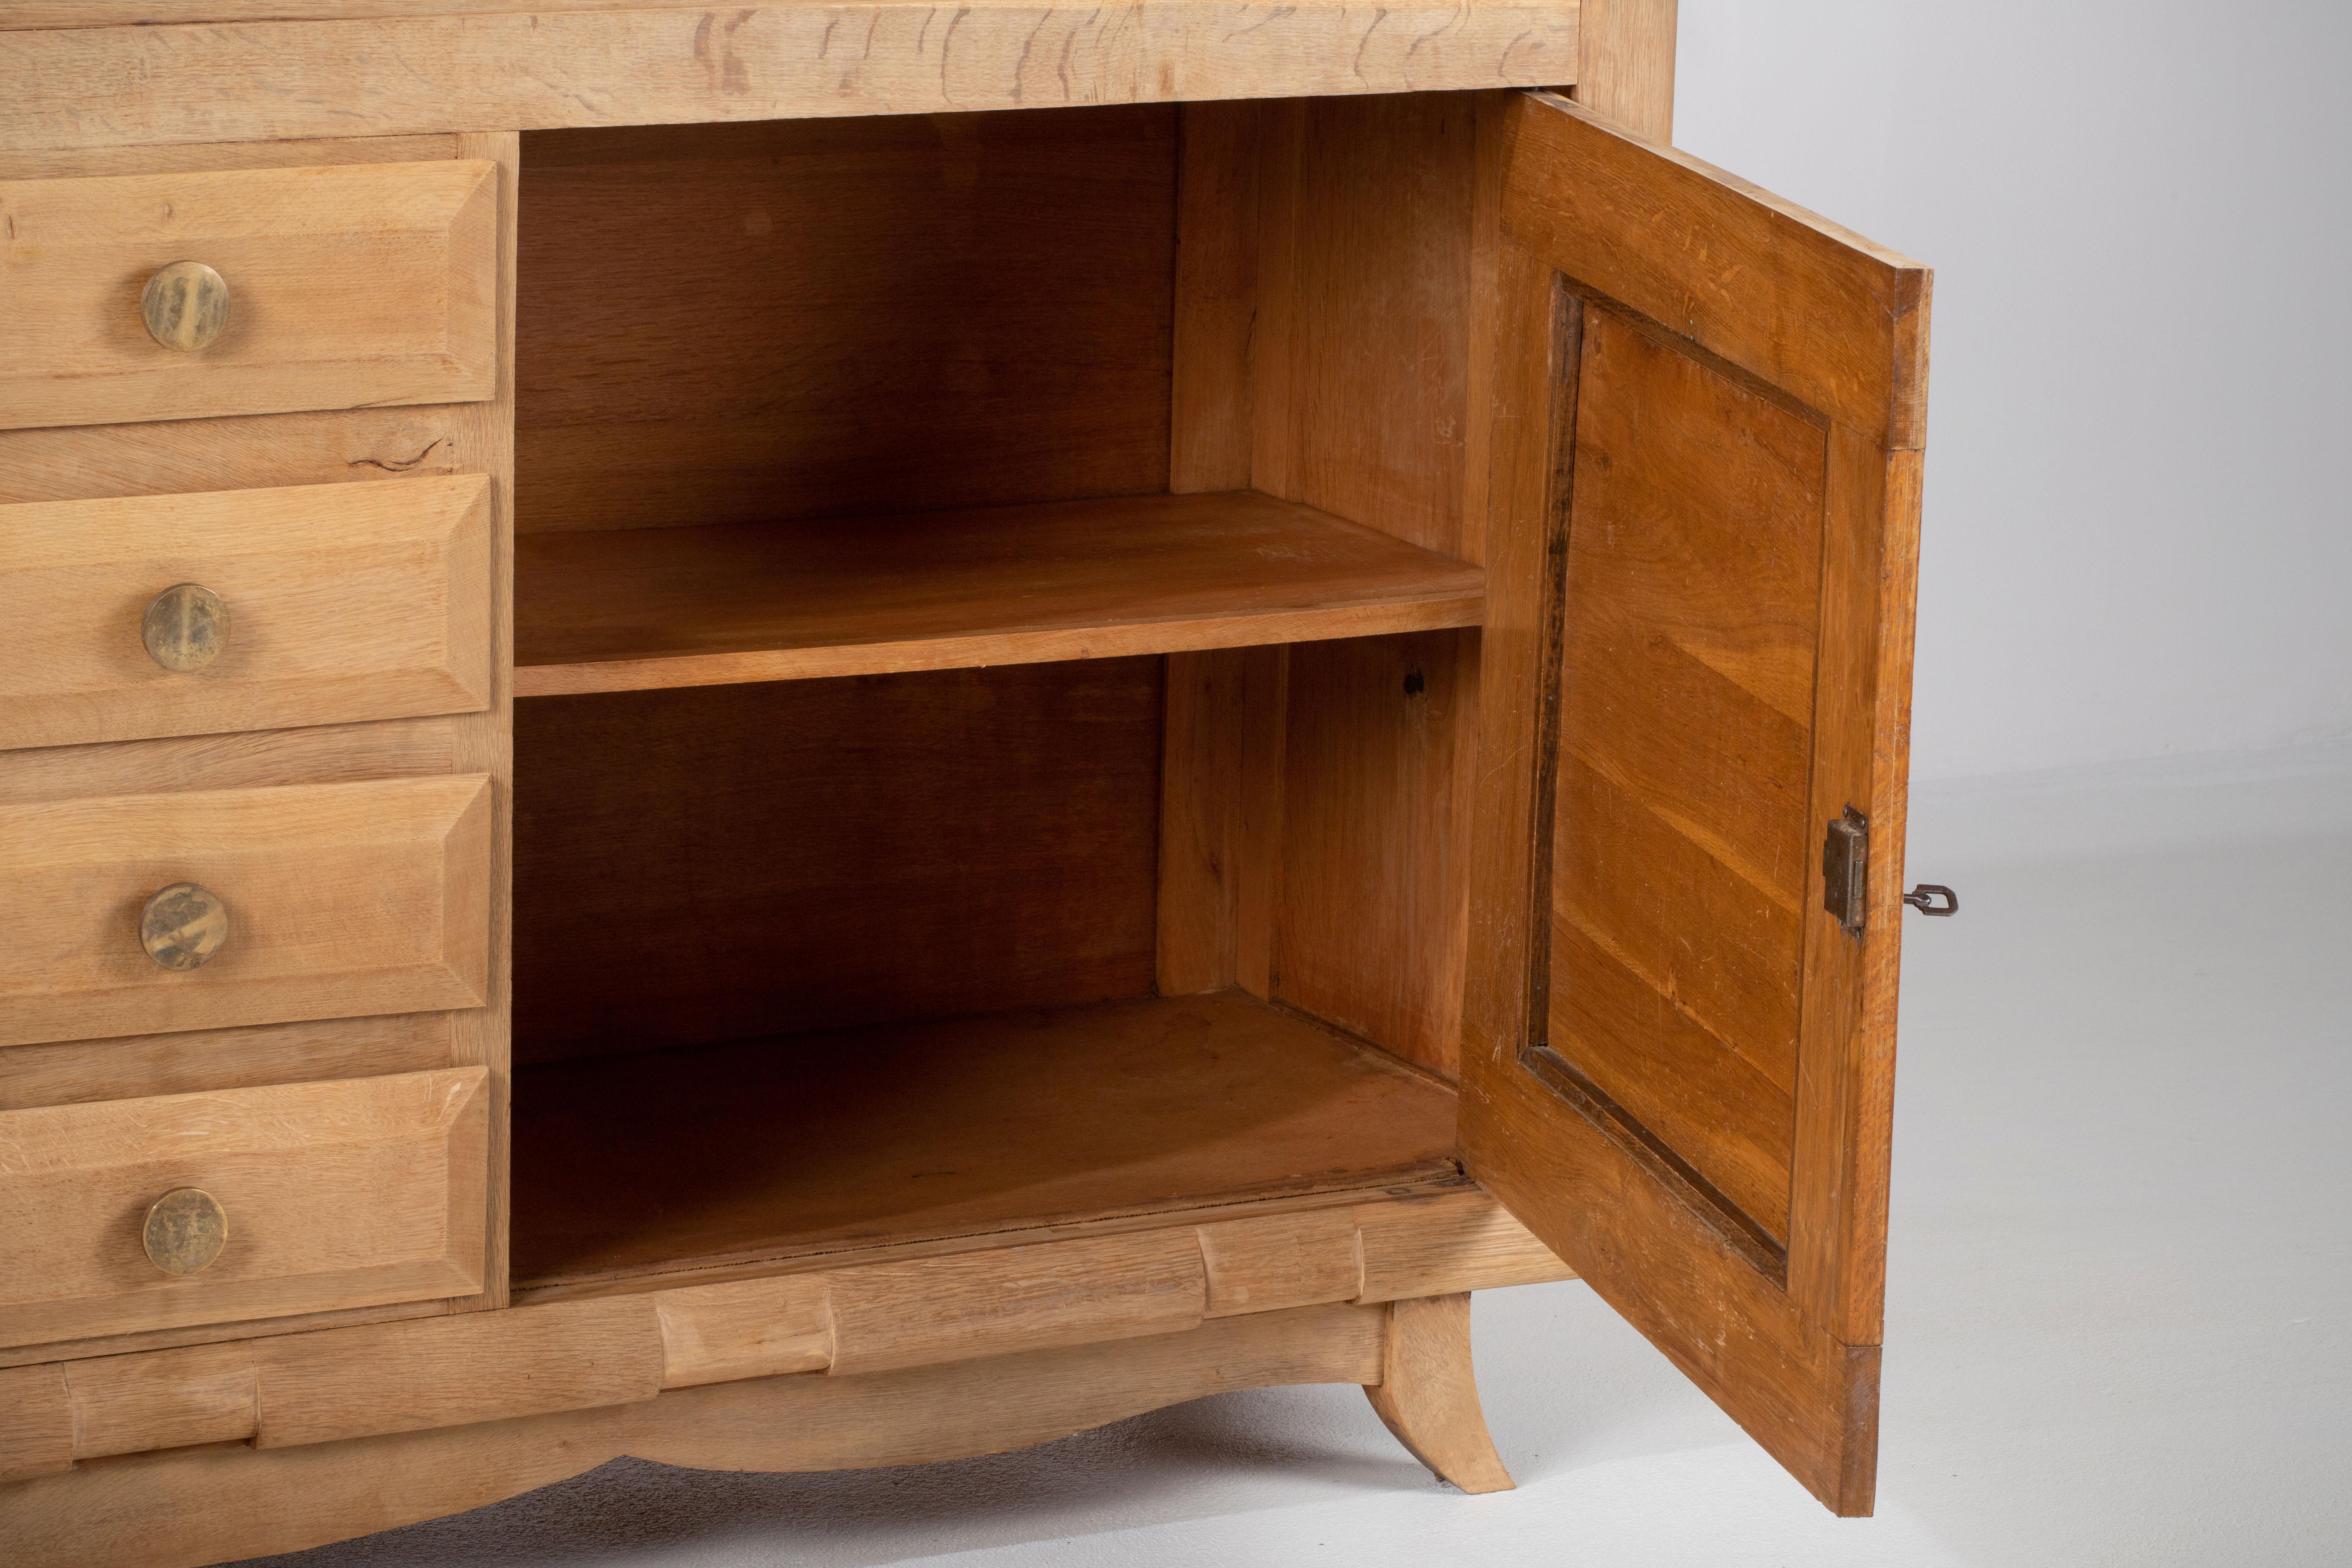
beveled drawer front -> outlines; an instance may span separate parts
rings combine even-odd
[[[398,1075],[0,1112],[0,1344],[21,1344],[468,1294],[480,1289],[484,1258],[488,1106],[486,1068],[472,1067]]]
[[[487,995],[492,785],[480,774],[316,785],[101,797],[0,806],[0,1046],[287,1021],[442,1010],[479,1005]]]
[[[487,476],[464,475],[235,491],[0,506],[0,616],[8,652],[0,661],[0,750],[481,710],[492,691],[491,487]]]
[[[494,394],[497,167],[486,161],[434,162],[0,182],[0,429],[484,399]]]

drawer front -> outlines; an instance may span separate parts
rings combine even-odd
[[[299,1020],[441,1010],[480,1005],[487,995],[492,821],[490,780],[480,774],[316,785],[105,797],[0,806],[0,1046]]]
[[[482,1287],[489,1098],[485,1068],[469,1067],[383,1077],[0,1112],[0,1333],[12,1345],[470,1294]],[[208,1214],[209,1223],[172,1228],[169,1215]]]
[[[0,428],[92,424],[489,398],[494,394],[497,169],[488,161],[439,162],[0,182]]]
[[[0,506],[0,626],[6,626],[12,653],[0,666],[0,750],[481,710],[490,703],[493,652],[490,480],[467,475],[196,494]]]

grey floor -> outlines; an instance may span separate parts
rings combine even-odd
[[[1196,1403],[1020,1454],[922,1468],[794,1479],[688,1473],[628,1461],[479,1512],[277,1561],[313,1568],[369,1564],[783,1564],[1570,1563],[1836,1568],[1840,1565],[2322,1564],[2352,1563],[2352,747],[2165,763],[1922,790],[1914,808],[1911,873],[1959,887],[1967,907],[1949,922],[1909,917],[1877,1517],[1832,1521],[1580,1284],[1528,1288],[1480,1297],[1475,1346],[1490,1425],[1520,1489],[1475,1500],[1437,1487],[1391,1443],[1354,1388],[1260,1391]]]

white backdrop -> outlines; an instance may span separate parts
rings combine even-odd
[[[1681,0],[1676,144],[1937,268],[1915,726],[1914,775],[1926,780],[2340,738],[2352,733],[2352,3],[2316,0]]]

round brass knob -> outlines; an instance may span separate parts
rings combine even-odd
[[[142,295],[142,318],[151,337],[163,347],[186,352],[200,351],[215,342],[226,328],[229,313],[229,290],[225,279],[212,268],[198,261],[182,260],[166,265],[150,277]]]
[[[142,1230],[142,1247],[152,1264],[167,1275],[184,1276],[202,1271],[218,1258],[227,1241],[227,1222],[224,1208],[212,1194],[197,1187],[181,1187],[166,1193],[150,1206]]]
[[[148,605],[142,621],[142,641],[153,662],[170,671],[187,673],[205,668],[224,651],[231,626],[226,605],[215,593],[196,584],[183,583],[165,589]]]
[[[167,971],[183,972],[196,969],[215,956],[228,938],[231,924],[226,905],[216,894],[200,885],[181,881],[155,892],[142,909],[140,924],[141,941],[149,955]]]

